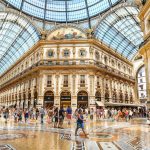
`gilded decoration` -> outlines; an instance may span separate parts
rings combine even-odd
[[[65,28],[67,27],[63,27],[61,28],[60,28],[54,31],[48,36],[48,40],[65,40],[63,39],[67,40],[66,39],[70,40],[75,39],[87,39],[87,38],[86,34],[79,30],[75,28],[69,27]]]

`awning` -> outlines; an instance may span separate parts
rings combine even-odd
[[[96,101],[97,105],[100,106],[104,107],[104,104],[102,102],[98,101]]]
[[[124,106],[137,107],[142,107],[144,105],[137,104],[133,104],[119,103],[105,103],[105,106]]]

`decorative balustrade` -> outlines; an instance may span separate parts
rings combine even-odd
[[[135,78],[116,69],[102,63],[97,61],[91,60],[85,60],[84,63],[79,60],[74,61],[74,60],[67,61],[67,64],[66,61],[52,61],[46,60],[42,60],[38,62],[29,67],[16,75],[0,86],[0,88],[4,87],[6,85],[11,81],[17,78],[31,70],[37,67],[42,66],[70,66],[77,65],[81,66],[86,65],[86,66],[91,65],[93,65],[100,68],[101,69],[105,69],[106,72],[116,75],[122,78],[131,79],[129,80],[135,81]]]

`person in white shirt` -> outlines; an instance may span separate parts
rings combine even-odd
[[[132,119],[133,113],[133,112],[130,108],[129,113],[129,120]]]

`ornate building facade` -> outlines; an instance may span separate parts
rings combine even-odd
[[[4,73],[0,76],[0,105],[4,106],[9,106],[14,105],[18,107],[26,108],[28,107],[45,106],[45,107],[54,105],[59,107],[62,105],[65,107],[69,105],[73,108],[82,107],[94,107],[101,102],[106,106],[133,106],[138,104],[135,92],[135,80],[133,76],[133,64],[99,41],[95,39],[90,35],[78,28],[69,27],[62,27],[54,30],[49,33],[45,33],[40,41],[30,49],[13,65]]]
[[[141,10],[139,14],[139,17],[141,21],[141,25],[144,35],[144,41],[141,45],[140,50],[140,54],[143,56],[144,60],[146,74],[147,88],[147,99],[148,97],[147,105],[149,109],[150,107],[150,0],[147,0],[143,1],[143,2],[141,6]]]

